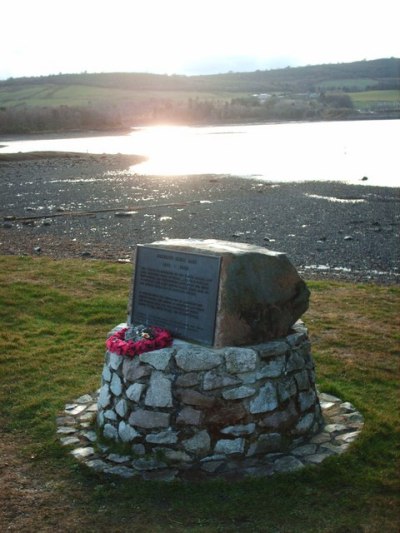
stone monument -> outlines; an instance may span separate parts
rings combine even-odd
[[[307,330],[299,318],[308,306],[309,290],[285,254],[245,244],[213,240],[170,240],[138,246],[128,325],[141,323],[170,329],[174,337],[172,346],[129,358],[107,351],[98,402],[97,423],[103,437],[132,446],[132,468],[145,479],[188,479],[218,475],[234,475],[260,468],[268,472],[279,455],[306,441],[321,428],[323,421],[315,383],[315,372]],[[122,323],[113,332],[128,326]]]
[[[292,264],[284,253],[270,251],[253,245],[216,240],[184,240],[174,239],[137,247],[134,289],[129,322],[149,322],[167,328],[177,337],[200,342],[215,347],[244,345],[262,342],[286,335],[293,324],[308,308],[309,291]]]

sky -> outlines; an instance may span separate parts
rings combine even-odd
[[[88,72],[143,72],[191,75],[249,71],[329,63],[341,63],[390,57],[400,57],[400,41],[398,27],[398,0],[290,0],[29,0],[8,0],[2,4],[0,31],[0,78]]]

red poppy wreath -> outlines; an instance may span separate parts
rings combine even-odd
[[[109,337],[106,342],[107,349],[111,352],[121,356],[134,357],[143,353],[167,347],[171,345],[173,340],[171,335],[167,330],[154,326],[148,327],[141,325],[121,329]]]

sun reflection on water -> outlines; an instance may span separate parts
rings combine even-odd
[[[169,175],[199,174],[210,173],[221,173],[221,166],[219,160],[224,146],[214,140],[210,134],[210,128],[195,128],[180,126],[160,126],[143,129],[132,134],[135,148],[148,158],[146,162],[130,167],[133,171],[140,174]]]
[[[10,142],[0,149],[0,153],[56,150],[100,154],[135,154],[147,157],[146,161],[131,167],[128,172],[132,174],[157,175],[166,176],[200,174],[231,175],[256,178],[267,181],[287,181],[332,180],[369,185],[398,186],[400,181],[398,161],[398,141],[400,130],[400,120],[298,123],[228,126],[165,126],[135,128],[127,135],[86,137],[65,139],[43,139]]]
[[[354,121],[348,122],[292,123],[248,126],[192,127],[168,126],[145,128],[131,134],[136,149],[148,156],[148,160],[131,168],[134,173],[150,175],[166,175],[214,174],[253,177],[269,181],[292,181],[325,180],[342,181],[370,185],[399,186],[398,165],[393,165],[397,151],[395,144],[396,135],[399,131],[400,121]],[[385,137],[385,143],[380,142]]]

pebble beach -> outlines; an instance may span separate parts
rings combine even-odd
[[[400,205],[399,188],[369,186],[368,182],[352,185],[336,182],[275,183],[245,178],[215,175],[179,176],[143,176],[135,173],[135,164],[141,159],[136,156],[75,154],[62,153],[58,154],[2,155],[0,162],[0,255],[48,256],[54,258],[102,259],[123,262],[131,262],[137,245],[172,238],[219,239],[253,244],[286,254],[305,279],[343,279],[360,282],[399,283],[399,245]]]

